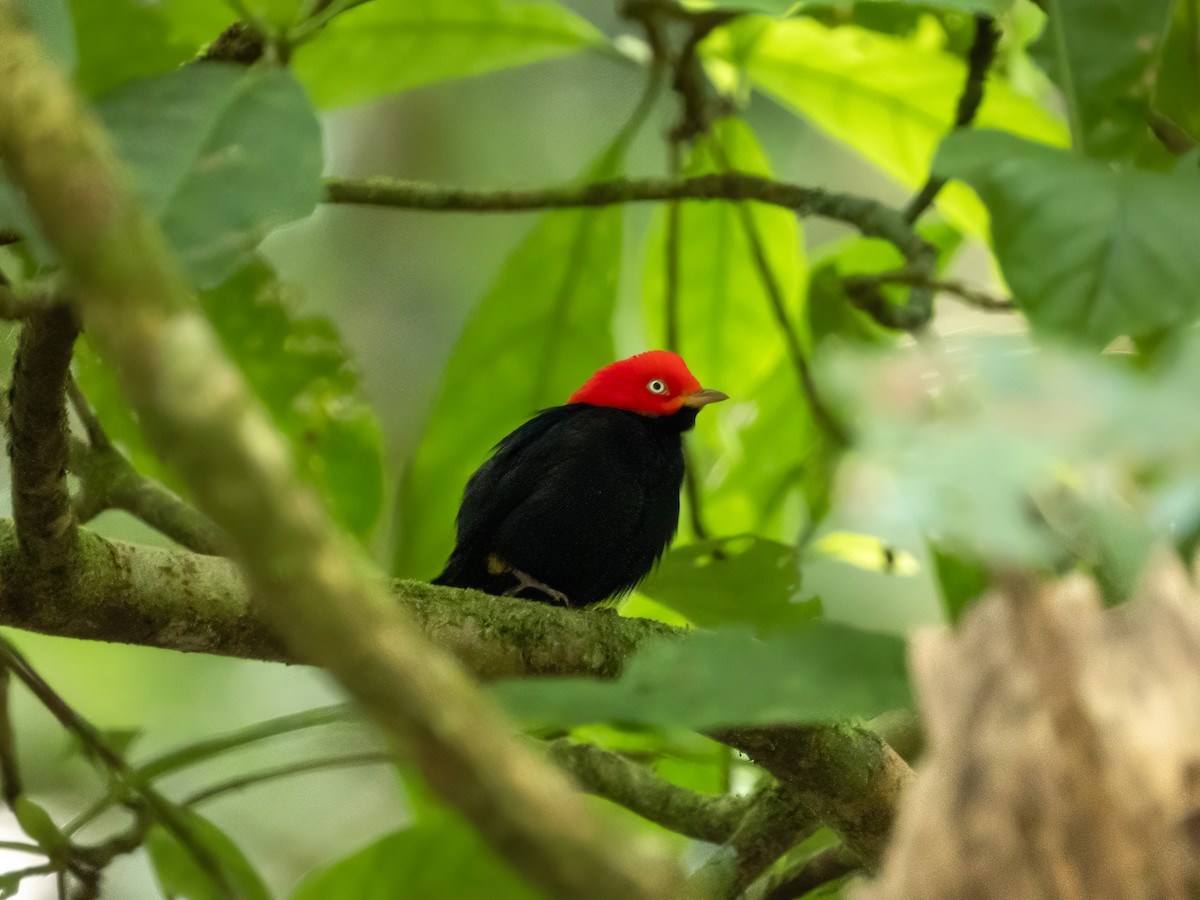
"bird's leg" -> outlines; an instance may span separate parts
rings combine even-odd
[[[511,566],[507,569],[517,580],[517,584],[505,592],[502,596],[516,596],[523,590],[527,588],[537,590],[556,602],[560,603],[569,609],[571,605],[567,595],[535,579],[521,570]]]

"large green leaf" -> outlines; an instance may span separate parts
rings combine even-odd
[[[778,508],[766,497],[784,483],[812,438],[811,423],[793,371],[785,360],[784,341],[764,275],[757,262],[746,227],[747,214],[760,241],[769,271],[801,343],[809,343],[803,312],[805,263],[800,225],[792,213],[762,204],[683,203],[679,212],[678,320],[679,350],[702,383],[726,391],[732,398],[699,418],[692,458],[707,475],[704,482],[705,514],[727,534],[760,530],[769,522],[776,522]],[[687,176],[735,169],[770,177],[771,167],[750,128],[741,120],[727,119],[695,145],[684,169]],[[665,347],[666,208],[657,210],[647,243],[647,262],[643,304],[651,343]]]
[[[973,13],[997,16],[1005,12],[1012,4],[1013,0],[870,0],[871,5],[909,7],[959,13]],[[825,8],[852,9],[855,5],[859,5],[859,0],[801,0],[798,6],[801,11]],[[761,5],[771,6],[770,0],[764,0]],[[746,0],[752,6],[756,0]],[[722,6],[731,5],[723,1]]]
[[[226,900],[231,894],[222,890],[210,874],[200,867],[195,858],[163,826],[155,825],[147,835],[146,845],[158,884],[164,895],[181,900]],[[194,837],[214,858],[240,900],[269,900],[270,895],[260,876],[235,843],[211,822],[197,814],[189,813],[186,819]]]
[[[754,84],[850,146],[907,187],[914,188],[925,182],[938,142],[950,128],[966,74],[964,60],[913,39],[897,38],[850,26],[829,28],[809,18],[782,20],[751,20],[717,33],[705,46],[707,52],[726,59],[741,60]],[[1064,126],[1032,100],[1001,81],[992,80],[976,121],[983,127],[1001,128],[1046,143],[1065,144],[1068,136]],[[968,191],[953,187],[939,195],[938,206],[959,228],[977,236],[985,232],[983,211]],[[749,48],[738,43],[752,40]]]
[[[1047,22],[1042,37],[1029,51],[1060,87],[1066,102],[1075,142],[1091,156],[1106,159],[1128,158],[1149,135],[1147,119],[1155,83],[1154,71],[1171,17],[1174,0],[1047,0]]]
[[[271,229],[311,213],[320,197],[322,158],[320,126],[299,85],[282,69],[204,64],[132,83],[105,97],[97,108],[116,139],[120,154],[133,171],[144,200],[160,222],[191,278],[201,287],[211,287],[228,277]]]
[[[567,54],[604,40],[594,27],[556,3],[511,0],[375,0],[336,17],[313,41],[296,49],[293,67],[319,106],[348,105],[427,83],[469,76]]]
[[[672,549],[639,591],[684,615],[695,624],[707,627],[738,623],[752,624],[763,630],[807,622],[820,613],[820,602],[801,591],[797,553],[794,547],[751,536],[702,542]]]
[[[172,36],[170,24],[159,5],[148,5],[138,0],[71,0],[71,11],[78,40],[79,64],[75,76],[77,87],[93,97],[131,80],[169,71],[195,55],[200,45],[176,39]]]
[[[834,720],[852,716],[868,716],[911,703],[905,665],[904,640],[819,620],[794,631],[758,640],[742,629],[699,632],[685,639],[654,642],[630,659],[619,681],[608,682],[582,678],[537,679],[500,682],[492,688],[495,695],[522,723],[532,727],[568,727],[604,721],[672,725],[703,729],[727,726],[793,723]]]
[[[1191,173],[1166,174],[1114,168],[1110,165],[992,131],[956,134],[946,141],[936,163],[939,172],[966,180],[981,194],[991,213],[993,245],[1006,278],[1034,326],[1047,334],[1100,346],[1120,335],[1145,336],[1159,329],[1191,321],[1200,313],[1200,232],[1195,211],[1200,208],[1200,178]]]
[[[354,366],[333,325],[324,318],[294,314],[292,289],[280,283],[266,265],[256,261],[214,290],[201,294],[201,302],[225,347],[291,443],[302,475],[317,489],[336,519],[358,537],[367,537],[382,507],[383,485],[380,430],[373,413],[363,398]],[[113,440],[129,454],[139,471],[158,478],[182,491],[177,479],[150,449],[111,372],[82,341],[75,356],[80,383]]]
[[[467,479],[498,441],[541,408],[560,404],[598,368],[614,360],[612,323],[622,246],[622,214],[619,208],[557,211],[546,214],[512,254],[467,323],[448,362],[422,443],[404,475],[399,511],[399,536],[394,562],[396,574],[425,577],[434,573],[453,547],[454,515]],[[619,171],[620,151],[613,150],[587,172],[589,178],[611,177]]]
[[[443,813],[430,822],[424,822],[389,835],[353,854],[307,875],[291,896],[291,900],[394,900],[398,897],[427,898],[488,898],[492,900],[535,900],[539,896],[498,859],[473,830],[456,818]]]
[[[1155,92],[1154,108],[1185,131],[1195,141],[1200,138],[1200,56],[1196,43],[1196,23],[1200,21],[1200,0],[1178,0],[1172,25],[1163,47],[1160,66],[1155,79]]]

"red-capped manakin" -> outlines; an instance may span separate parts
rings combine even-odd
[[[666,351],[649,351],[602,367],[561,406],[546,409],[505,437],[468,481],[457,517],[457,543],[443,571],[433,583],[582,607],[628,592],[651,571],[677,530],[683,474],[682,433],[692,428],[700,408],[728,397],[722,392],[702,388],[679,355]]]

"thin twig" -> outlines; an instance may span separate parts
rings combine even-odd
[[[22,781],[20,776],[14,735],[11,719],[11,674],[7,667],[0,667],[0,778],[5,801],[11,809],[15,801],[22,793]]]
[[[968,56],[968,69],[966,79],[957,106],[953,130],[965,129],[972,123],[982,102],[986,78],[994,57],[1000,34],[993,18],[984,14],[977,14],[975,18],[976,27],[975,34]],[[905,209],[904,214],[905,220],[913,224],[927,210],[948,180],[931,174],[922,188],[913,198]]]
[[[785,870],[774,878],[763,896],[763,900],[794,900],[805,896],[815,889],[859,870],[862,866],[842,845],[836,845],[818,852],[797,866]]]
[[[190,807],[215,799],[223,795],[282,778],[316,771],[365,765],[391,764],[396,762],[396,756],[391,753],[376,751],[326,757],[301,761],[255,772],[217,783],[193,793],[183,801],[183,805]]]
[[[917,272],[910,269],[899,269],[865,276],[853,276],[846,278],[844,282],[848,291],[854,291],[860,287],[877,287],[881,284],[890,283],[921,287],[933,292],[944,292],[953,294],[964,303],[982,311],[1002,313],[1013,312],[1020,309],[1011,298],[999,297],[956,280],[931,277],[922,272]]]
[[[195,835],[183,812],[151,787],[139,783],[120,754],[113,750],[97,729],[77,712],[50,686],[9,641],[0,636],[0,663],[7,668],[25,685],[60,724],[78,738],[90,757],[142,799],[158,821],[170,832],[224,895],[233,896],[233,889],[219,861]]]
[[[106,432],[82,391],[73,375],[69,373],[67,383],[67,392],[73,408],[83,427],[92,449],[107,449],[111,447],[111,443]]]
[[[690,791],[659,778],[647,767],[631,761],[618,754],[591,745],[560,738],[546,743],[549,757],[569,772],[582,789],[610,800],[646,819],[677,833],[699,840],[722,844],[731,838],[751,805],[752,798],[729,795],[710,796]]]

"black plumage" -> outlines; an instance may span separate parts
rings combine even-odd
[[[504,438],[467,484],[457,520],[457,544],[436,583],[582,607],[626,593],[651,571],[677,530],[683,474],[682,433],[694,425],[698,409],[684,405],[671,415],[651,416],[628,410],[577,402],[545,410]],[[524,579],[541,584],[522,586]]]

